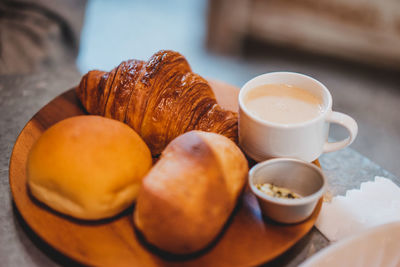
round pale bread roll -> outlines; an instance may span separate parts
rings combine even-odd
[[[106,218],[116,215],[131,205],[136,198],[144,176],[152,166],[152,160],[150,150],[138,134],[128,126],[118,121],[98,116],[77,116],[58,122],[43,133],[34,145],[29,153],[27,165],[28,183],[31,194],[40,201],[57,211],[80,219],[91,220]]]

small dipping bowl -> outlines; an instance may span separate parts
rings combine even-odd
[[[325,191],[326,183],[325,177],[321,169],[315,165],[301,160],[288,158],[276,158],[259,163],[250,169],[249,176],[249,185],[252,191],[256,196],[262,212],[266,216],[278,222],[285,223],[298,223],[308,218],[314,210],[319,200]],[[258,189],[255,185],[269,183],[279,187],[287,188],[293,192],[299,194],[302,198],[294,199],[287,199],[270,196]]]

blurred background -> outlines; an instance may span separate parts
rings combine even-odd
[[[359,125],[359,134],[352,147],[395,174],[400,175],[400,2],[391,0],[381,1],[359,0],[350,1],[338,0],[169,0],[130,1],[126,0],[107,1],[90,0],[87,5],[77,65],[82,74],[92,69],[110,70],[124,60],[129,58],[146,59],[159,49],[172,49],[180,52],[187,58],[194,71],[207,78],[222,80],[239,87],[254,76],[271,71],[292,71],[307,74],[323,82],[331,91],[334,101],[333,109],[354,116]],[[338,139],[346,135],[340,127],[331,127],[331,137]]]
[[[25,68],[28,73],[31,65],[41,76],[50,73],[54,80],[36,76],[26,86],[37,84],[36,89],[40,94],[40,87],[54,86],[54,96],[77,84],[81,75],[92,69],[111,70],[123,60],[131,58],[146,60],[159,49],[171,49],[182,53],[187,59],[195,72],[207,78],[221,80],[239,87],[254,76],[271,71],[292,71],[307,74],[319,80],[329,88],[333,96],[333,109],[346,113],[355,118],[359,126],[359,135],[351,147],[368,157],[399,177],[400,174],[400,2],[396,0],[375,1],[369,0],[191,0],[115,0],[111,1],[101,0],[45,0],[25,0],[0,2],[2,40],[0,73],[12,73],[12,65],[19,71]],[[25,21],[23,37],[33,43],[34,49],[28,49],[21,45],[16,53],[18,41],[11,33],[12,26]],[[40,69],[25,61],[17,66],[13,55],[25,55],[32,50],[42,63]],[[331,137],[339,140],[346,134],[340,127],[332,127]],[[60,52],[59,43],[70,49],[71,53]],[[43,99],[42,103],[35,103],[38,108],[51,99]],[[0,87],[0,89],[15,86],[13,82]],[[50,54],[58,60],[51,60],[44,54]],[[48,40],[42,45],[45,33]],[[27,12],[35,13],[28,17]]]

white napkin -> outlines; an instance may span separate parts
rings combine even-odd
[[[330,203],[324,202],[318,218],[316,222],[316,226],[322,234],[331,241],[336,241],[370,227],[394,221],[400,221],[400,188],[390,180],[386,178],[377,176],[374,181],[361,183],[360,189],[354,189],[346,191],[346,196],[340,196],[334,197]]]

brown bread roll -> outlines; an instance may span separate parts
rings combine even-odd
[[[29,153],[27,165],[28,179],[28,184],[31,194],[37,199],[56,211],[81,219],[89,220],[106,218],[116,215],[131,205],[136,198],[142,179],[151,167],[152,163],[150,151],[138,134],[127,125],[117,121],[98,116],[78,116],[69,118],[57,123],[45,131],[36,142]]]
[[[222,229],[234,208],[238,198],[245,184],[248,171],[248,163],[239,148],[229,139],[219,134],[197,131],[191,131],[180,136],[173,140],[162,153],[161,158],[146,176],[140,189],[134,213],[134,223],[148,242],[163,250],[176,254],[182,254],[193,253],[206,247],[218,234]]]

